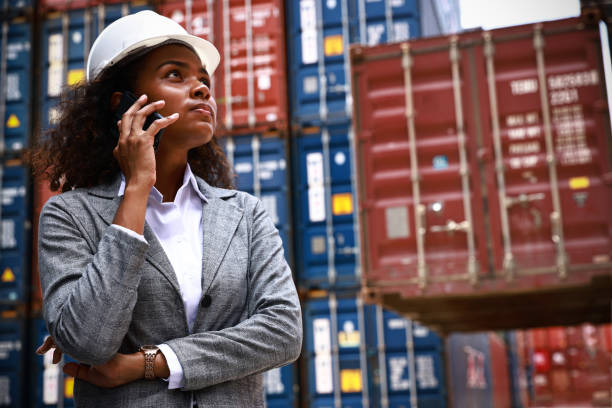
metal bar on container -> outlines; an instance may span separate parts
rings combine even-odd
[[[103,31],[105,24],[105,19],[106,11],[104,3],[100,3],[98,6],[97,15],[98,22],[97,24],[98,30],[97,35],[98,35]]]
[[[393,20],[393,13],[392,9],[394,0],[385,0],[385,19],[387,31],[387,42],[390,43],[394,41],[395,37],[394,33]]]
[[[191,34],[192,32],[192,4],[193,6],[192,0],[185,0],[185,27],[187,32]]]
[[[487,81],[489,90],[490,108],[492,127],[492,132],[495,155],[495,169],[497,182],[500,211],[500,218],[504,251],[503,266],[504,273],[508,280],[513,280],[515,272],[515,262],[512,250],[510,231],[508,216],[508,206],[506,194],[505,180],[501,140],[496,87],[495,80],[494,59],[494,48],[490,32],[483,33],[484,41],[484,53],[486,61]]]
[[[407,125],[410,149],[410,154],[411,178],[413,197],[417,250],[417,267],[419,287],[424,288],[427,284],[427,268],[425,259],[424,236],[426,232],[424,218],[424,208],[421,203],[420,192],[418,162],[416,147],[416,133],[414,119],[415,114],[414,109],[412,91],[411,69],[413,62],[410,53],[410,43],[401,43],[402,55],[402,66],[404,75],[405,113]]]
[[[343,65],[345,76],[345,112],[348,119],[352,116],[352,100],[351,83],[350,60],[349,22],[347,0],[342,0],[342,25],[343,47],[343,56],[344,60]]]
[[[247,78],[248,112],[248,124],[251,128],[255,127],[256,122],[254,92],[254,71],[253,50],[254,46],[253,41],[252,10],[251,0],[245,0],[245,19],[247,62]]]
[[[354,207],[353,210],[353,227],[354,245],[353,252],[355,256],[355,275],[359,283],[361,281],[362,271],[361,257],[360,255],[361,247],[360,224],[359,212],[358,187],[356,161],[356,143],[354,126],[350,126],[348,134],[349,148],[349,153],[351,162],[351,166],[350,170],[351,178],[352,198]]]
[[[408,367],[409,371],[410,385],[410,407],[418,407],[417,383],[416,382],[416,359],[414,347],[413,330],[413,325],[412,320],[408,319],[404,319],[406,320],[405,332],[406,330],[406,341],[407,351],[409,362]]]
[[[365,0],[359,0],[358,5],[359,21],[360,39],[360,43],[367,46],[367,36],[366,15]]]
[[[322,122],[326,122],[328,112],[326,100],[327,98],[327,81],[325,69],[324,31],[323,14],[321,0],[317,0],[315,3],[317,18],[317,35],[318,57],[317,65],[319,78],[319,115]]]
[[[261,198],[260,163],[260,148],[261,144],[258,136],[254,135],[251,141],[252,154],[253,160],[253,185],[254,195],[259,198]]]
[[[548,166],[553,210],[550,216],[552,227],[552,240],[556,246],[556,265],[558,269],[559,278],[564,279],[567,277],[567,258],[565,252],[565,247],[560,197],[556,166],[556,160],[555,156],[549,105],[546,78],[544,56],[544,40],[541,24],[536,24],[534,28],[534,48],[536,52],[537,67],[541,106],[543,115],[546,149],[546,158]]]
[[[66,86],[67,79],[69,60],[69,48],[70,44],[69,35],[69,31],[70,17],[68,11],[62,13],[62,63],[62,74],[59,91],[61,96],[62,89],[65,84]]]
[[[130,3],[126,2],[121,5],[121,13],[122,17],[126,16],[131,13],[130,12],[129,4]]]
[[[234,174],[235,174],[234,166],[235,162],[235,145],[233,136],[228,136],[224,138],[226,142],[225,144],[225,148],[226,156]]]
[[[0,156],[5,152],[5,127],[6,103],[7,99],[6,95],[7,91],[7,76],[8,54],[7,50],[8,46],[8,41],[9,21],[7,19],[2,22],[2,35],[0,52],[1,50],[0,71],[0,120],[3,120],[0,124]],[[5,12],[8,12],[8,0],[5,0],[4,7]],[[1,193],[2,181],[0,177],[0,191]]]
[[[330,140],[329,128],[326,125],[321,127],[321,137],[324,171],[324,192],[325,202],[327,247],[328,263],[328,281],[332,286],[336,283],[337,273],[335,266],[335,251],[336,253],[333,222],[332,201],[332,182],[331,175]]]
[[[364,306],[362,298],[359,295],[356,300],[358,323],[358,328],[360,336],[360,345],[359,349],[362,384],[362,407],[370,407],[368,381],[369,375],[367,357],[367,350],[365,342],[366,332],[364,313]]]
[[[338,340],[337,301],[336,294],[332,292],[329,296],[330,322],[331,322],[331,333],[333,369],[333,373],[334,405],[335,408],[342,408],[342,403],[340,381],[340,368],[339,349]]]
[[[207,11],[208,15],[207,22],[209,25],[209,41],[214,44],[215,44],[215,34],[214,25],[216,20],[213,17],[215,16],[213,8],[214,8],[214,4],[215,0],[207,0],[206,5],[207,3]]]
[[[377,344],[378,344],[377,351],[380,381],[380,391],[381,395],[380,406],[382,408],[389,408],[388,385],[385,351],[386,347],[384,333],[384,317],[383,308],[378,304],[375,305],[376,316]]]
[[[458,145],[460,160],[460,172],[462,184],[462,191],[465,221],[467,221],[467,225],[464,230],[467,234],[468,254],[468,263],[467,272],[472,284],[477,283],[477,269],[473,222],[473,218],[471,208],[471,193],[469,179],[469,171],[466,147],[466,139],[461,92],[461,81],[459,69],[459,64],[460,56],[458,46],[458,36],[451,36],[450,57],[452,68],[452,77],[456,122],[458,138]]]
[[[600,36],[602,57],[604,69],[603,69],[606,86],[606,90],[608,111],[608,115],[610,123],[610,129],[612,129],[612,65],[608,29],[606,24],[604,21],[600,21],[599,26],[599,30]]]
[[[91,46],[92,15],[91,17],[92,12],[90,7],[87,7],[84,11],[84,19],[83,42],[83,47],[84,51],[83,65],[86,70],[88,57]]]
[[[225,96],[224,94],[225,114],[225,127],[229,130],[233,128],[232,111],[231,64],[230,35],[230,17],[229,0],[223,0],[223,28],[224,64],[224,88]]]

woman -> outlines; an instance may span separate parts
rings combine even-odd
[[[69,91],[58,123],[43,146],[33,153],[34,166],[48,175],[53,188],[64,192],[48,201],[41,214],[39,232],[39,266],[43,291],[43,313],[51,336],[38,351],[44,352],[54,346],[80,362],[66,365],[65,372],[76,377],[74,394],[77,407],[264,407],[262,372],[294,361],[300,353],[302,336],[300,307],[291,273],[284,257],[278,232],[256,198],[232,189],[228,164],[214,137],[217,107],[210,91],[210,78],[220,59],[212,43],[186,33],[178,24],[147,10],[121,19],[106,28],[94,43],[88,59],[88,82]],[[127,89],[140,96],[117,122],[112,116]],[[156,111],[163,116],[143,131],[146,117]],[[153,147],[154,135],[164,129],[157,152]]]

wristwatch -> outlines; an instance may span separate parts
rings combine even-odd
[[[145,379],[155,379],[154,368],[154,364],[155,358],[158,352],[159,352],[159,348],[155,345],[142,345],[139,351],[143,352],[144,354]]]

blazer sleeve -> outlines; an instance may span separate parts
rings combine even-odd
[[[107,227],[96,246],[76,215],[85,209],[71,208],[61,195],[51,199],[42,210],[40,218],[38,242],[40,276],[43,293],[43,313],[50,333],[58,346],[67,354],[81,362],[94,365],[100,365],[111,359],[118,350],[129,328],[133,309],[137,299],[137,290],[141,275],[141,268],[148,246],[146,242],[117,228]]]
[[[248,278],[248,318],[236,325],[222,330],[197,333],[183,338],[174,339],[166,342],[175,352],[183,368],[185,381],[184,390],[196,390],[216,384],[237,379],[290,363],[298,358],[301,351],[302,337],[302,320],[300,304],[290,269],[284,257],[282,243],[279,233],[258,200],[251,215],[252,221]]]

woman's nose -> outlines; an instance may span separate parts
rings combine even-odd
[[[191,89],[191,96],[195,98],[201,98],[206,100],[210,98],[211,95],[209,87],[205,84],[203,83],[199,80],[197,80],[194,84]]]

